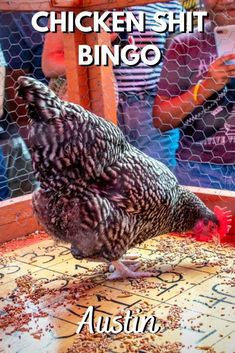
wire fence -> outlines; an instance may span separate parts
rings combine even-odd
[[[163,59],[159,65],[149,66],[140,62],[137,66],[127,66],[124,62],[113,68],[115,86],[117,90],[117,106],[118,124],[128,142],[150,156],[165,163],[176,175],[181,184],[234,190],[235,182],[235,127],[233,103],[233,80],[229,78],[223,86],[218,86],[203,100],[199,100],[202,89],[201,82],[218,55],[218,46],[222,51],[227,49],[220,44],[235,38],[234,31],[216,34],[211,26],[211,21],[207,21],[204,33],[195,32],[178,37],[178,33],[171,34],[167,32],[161,34],[154,31],[154,14],[158,11],[173,11],[177,13],[199,9],[202,5],[193,0],[179,2],[175,0],[164,3],[156,3],[128,8],[138,17],[139,12],[144,11],[146,15],[146,32],[140,33],[134,28],[132,33],[122,33],[111,39],[113,45],[124,45],[133,44],[140,50],[149,44],[155,45],[161,50]],[[30,193],[40,186],[34,175],[31,160],[31,142],[29,136],[29,121],[24,103],[14,97],[17,78],[22,75],[29,75],[47,84],[63,99],[68,100],[65,62],[63,62],[63,42],[61,33],[49,33],[45,35],[34,30],[31,24],[33,13],[11,12],[1,12],[0,17],[0,114],[0,199],[2,200]],[[184,95],[191,90],[191,98],[187,96],[191,103],[198,99],[193,109],[189,109]],[[229,50],[235,49],[228,44]],[[149,60],[153,53],[149,52]]]

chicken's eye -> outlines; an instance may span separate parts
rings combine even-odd
[[[203,222],[205,226],[207,226],[209,222],[208,219],[204,219],[204,220]]]
[[[210,226],[210,230],[213,231],[215,230],[215,225],[213,224],[211,225]]]

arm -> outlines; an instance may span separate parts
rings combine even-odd
[[[198,105],[202,105],[215,91],[219,91],[221,89],[227,84],[231,77],[235,77],[235,65],[226,65],[226,61],[228,61],[235,58],[234,53],[229,55],[226,55],[215,60],[210,66],[206,76],[202,81],[200,85],[197,97],[197,102],[195,102],[194,93],[195,86],[192,87],[184,93],[172,98],[164,96],[158,95],[155,100],[153,108],[153,122],[154,126],[162,131],[166,131],[170,129],[178,127],[187,115],[192,112]]]
[[[58,31],[55,33],[48,32],[45,36],[42,55],[42,70],[45,76],[49,78],[53,78],[66,75],[66,69],[65,65],[64,50],[63,35],[60,25]],[[50,19],[47,26],[50,28]]]
[[[65,62],[64,55],[63,34],[60,32],[54,33],[48,32],[45,37],[45,39],[42,56],[42,69],[46,77],[50,77],[50,78],[54,77],[63,76],[65,75]]]

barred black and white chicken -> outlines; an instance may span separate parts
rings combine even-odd
[[[148,239],[165,233],[191,231],[217,234],[220,225],[216,214],[207,208],[197,196],[178,184],[175,177],[166,166],[144,154],[129,144],[118,127],[77,105],[60,100],[47,86],[31,78],[21,77],[18,81],[18,95],[27,102],[29,115],[31,119],[30,132],[33,166],[41,188],[33,194],[33,208],[39,220],[44,226],[48,233],[57,239],[71,244],[71,250],[75,257],[80,258],[101,259],[113,263],[116,270],[108,278],[149,276],[153,273],[136,271],[121,259],[128,249]]]

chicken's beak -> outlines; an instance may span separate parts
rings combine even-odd
[[[212,221],[210,220],[204,219],[200,219],[196,224],[193,229],[193,235],[195,236],[196,240],[205,241],[214,241],[219,236],[219,232],[218,225]]]
[[[214,206],[214,215],[216,219],[216,222],[206,219],[208,218],[203,218],[199,220],[196,224],[193,229],[193,233],[196,239],[199,240],[205,241],[209,241],[213,240],[217,243],[221,243],[221,241],[227,234],[230,230],[232,221],[232,215],[231,211],[226,208],[227,207],[222,208],[218,206]]]

